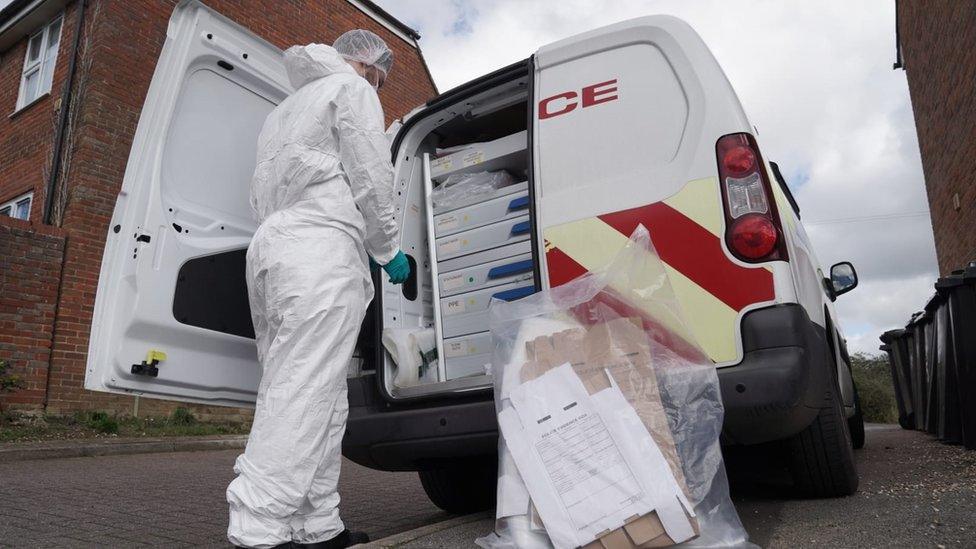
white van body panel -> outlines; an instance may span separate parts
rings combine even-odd
[[[85,383],[87,389],[223,405],[245,406],[253,404],[260,375],[253,339],[181,323],[173,316],[174,293],[180,269],[188,260],[246,248],[256,227],[248,201],[249,183],[254,170],[257,136],[268,113],[291,91],[281,60],[281,51],[200,3],[187,1],[175,8],[135,134],[124,179],[110,225],[96,295]],[[151,350],[167,355],[158,365],[158,377],[132,374],[132,365],[144,361]],[[228,64],[229,70],[216,64],[220,61]]]

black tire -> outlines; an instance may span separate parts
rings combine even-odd
[[[824,404],[812,424],[789,440],[790,467],[796,488],[804,495],[814,497],[839,497],[854,494],[857,490],[859,479],[854,460],[853,447],[846,417],[840,400],[836,382],[836,376],[832,374],[829,389],[824,396]]]
[[[863,414],[856,385],[854,385],[854,404],[855,414],[847,419],[852,446],[855,449],[863,449],[865,442],[865,427]]]
[[[421,483],[429,499],[439,508],[453,514],[466,514],[489,509],[495,506],[497,467],[493,460],[479,460],[477,461],[464,461],[447,467],[418,471]]]

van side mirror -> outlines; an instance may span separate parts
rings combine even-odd
[[[853,290],[858,284],[858,277],[854,266],[849,262],[841,262],[832,266],[830,270],[830,281],[834,296],[838,296]]]

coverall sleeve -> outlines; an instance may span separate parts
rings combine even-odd
[[[347,93],[338,98],[338,117],[337,126],[340,161],[348,179],[355,202],[364,218],[366,227],[365,247],[367,252],[378,264],[385,265],[391,261],[399,249],[399,228],[394,216],[393,193],[394,174],[391,159],[390,143],[383,129],[383,111],[377,95],[364,79],[347,85]]]

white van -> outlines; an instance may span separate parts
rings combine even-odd
[[[733,89],[702,40],[686,23],[666,15],[625,21],[547,45],[526,59],[438,96],[406,116],[392,143],[401,245],[416,268],[409,283],[396,287],[374,272],[376,290],[348,376],[350,412],[343,454],[361,464],[383,470],[417,470],[433,502],[456,513],[488,504],[493,494],[497,432],[489,372],[487,323],[482,309],[492,296],[510,299],[563,283],[610,260],[639,223],[647,226],[698,341],[718,367],[726,412],[724,439],[728,445],[784,441],[798,490],[814,496],[847,495],[858,487],[851,445],[863,445],[863,429],[849,366],[831,302],[857,284],[851,264],[838,264],[825,279],[802,226],[798,208],[775,165],[766,161]],[[256,225],[247,202],[257,135],[268,112],[290,92],[279,50],[201,4],[191,1],[177,6],[143,109],[108,234],[97,292],[86,374],[86,389],[218,405],[253,406],[259,377],[244,278],[245,251]],[[400,387],[394,383],[395,366],[379,343],[383,327],[436,327],[442,359],[429,384]],[[431,206],[430,191],[451,175],[504,170],[515,183],[439,209]]]

